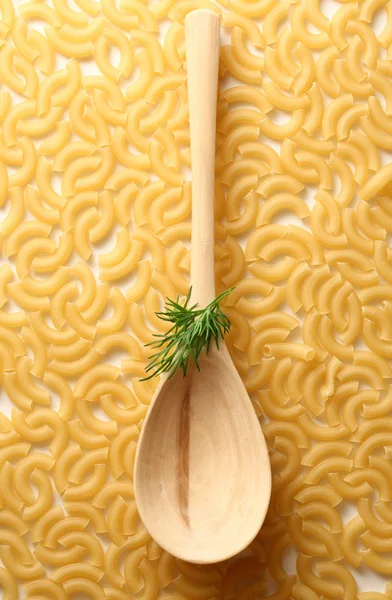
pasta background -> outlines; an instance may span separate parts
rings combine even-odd
[[[41,599],[146,600],[287,600],[387,600],[392,597],[392,393],[392,246],[392,33],[392,0],[322,3],[317,0],[157,0],[79,0],[25,1],[0,0],[0,374],[3,391],[0,409],[0,592],[5,600]],[[132,472],[139,431],[157,382],[139,382],[150,353],[144,346],[162,326],[155,314],[167,296],[185,294],[188,288],[191,199],[189,139],[183,23],[188,11],[205,6],[221,14],[224,40],[221,52],[216,161],[216,291],[236,285],[225,306],[233,325],[227,344],[259,416],[270,449],[274,492],[265,525],[249,548],[230,562],[206,567],[185,564],[162,551],[145,531],[138,516],[133,493]]]

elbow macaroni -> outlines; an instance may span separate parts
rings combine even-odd
[[[160,0],[154,4],[129,0],[87,0],[15,3],[0,0],[0,49],[3,88],[0,94],[0,241],[3,263],[0,269],[0,379],[13,410],[0,415],[0,513],[0,594],[11,600],[19,597],[64,600],[81,594],[100,600],[238,599],[313,600],[326,596],[346,600],[376,600],[392,596],[390,583],[383,592],[358,592],[355,576],[361,565],[384,576],[392,575],[391,447],[392,259],[389,235],[392,231],[392,161],[383,153],[392,149],[392,7],[387,0],[342,3],[331,19],[318,0],[276,3],[271,0]],[[152,541],[138,517],[133,490],[133,467],[140,428],[156,384],[139,381],[151,351],[143,346],[165,329],[156,316],[166,298],[188,293],[190,274],[191,182],[183,18],[194,8],[209,8],[219,14],[228,40],[221,48],[216,150],[215,215],[216,290],[236,286],[224,305],[233,326],[226,343],[262,423],[271,456],[273,479],[272,501],[262,531],[242,556],[218,566],[189,565],[170,556]],[[286,571],[285,551],[298,554],[294,575]],[[344,525],[340,516],[347,503],[357,510]],[[386,17],[380,31],[372,26],[379,13]],[[275,581],[272,596],[266,581]]]

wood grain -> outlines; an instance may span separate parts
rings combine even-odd
[[[192,376],[188,376],[187,381],[187,385],[182,405],[180,422],[178,448],[179,446],[178,469],[178,486],[179,500],[180,508],[185,522],[189,527],[189,457],[190,435],[190,388],[192,380]]]
[[[192,365],[190,371],[191,383],[179,373],[163,382],[151,407],[139,442],[135,483],[139,511],[143,522],[157,543],[173,554],[190,562],[207,563],[219,561],[238,552],[249,544],[260,528],[268,507],[271,482],[268,453],[259,424],[248,396],[225,347],[218,351],[214,348],[202,358],[200,374]]]

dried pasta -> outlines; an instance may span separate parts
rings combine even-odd
[[[392,256],[389,235],[392,231],[392,81],[392,1],[342,2],[332,16],[318,0],[216,0],[120,0],[60,0],[16,3],[0,0],[1,89],[0,94],[0,376],[9,411],[0,412],[0,596],[10,600],[20,598],[65,600],[83,595],[100,600],[189,600],[316,599],[373,600],[392,597],[392,560],[391,464]],[[263,528],[249,548],[231,562],[209,566],[189,565],[170,556],[152,541],[138,516],[131,480],[139,432],[157,383],[139,381],[151,351],[143,345],[164,328],[155,315],[167,298],[185,294],[189,288],[191,192],[184,21],[187,12],[203,6],[220,14],[225,38],[221,51],[217,130],[215,200],[215,254],[217,290],[235,286],[224,307],[233,325],[226,344],[246,387],[267,439],[273,472],[272,500]],[[361,590],[361,566],[380,576],[378,591]],[[380,12],[386,17],[381,29],[374,26]],[[297,558],[288,571],[286,552]],[[346,523],[345,508],[352,508]]]

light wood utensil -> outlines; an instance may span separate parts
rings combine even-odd
[[[271,477],[268,453],[262,431],[247,393],[223,343],[219,351],[214,346],[200,361],[200,372],[191,364],[185,379],[180,371],[171,378],[163,376],[152,401],[141,432],[136,455],[134,479],[136,501],[143,524],[159,545],[178,558],[195,563],[213,563],[229,558],[243,549],[254,539],[264,520],[270,499]],[[192,235],[191,268],[192,299],[203,307],[215,298],[214,267],[214,164],[220,23],[217,15],[207,10],[195,10],[186,17],[185,28],[192,157]]]

